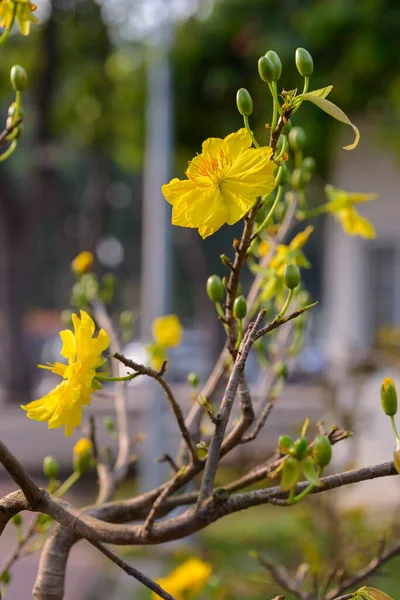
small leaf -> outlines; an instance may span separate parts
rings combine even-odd
[[[304,475],[307,480],[310,483],[315,486],[321,486],[322,483],[317,474],[314,467],[314,463],[311,457],[306,457],[302,462],[302,466]]]
[[[301,472],[301,464],[293,457],[289,456],[285,459],[283,468],[280,486],[283,491],[288,491],[296,485],[300,478]]]
[[[322,96],[316,95],[315,92],[309,92],[298,96],[298,98],[309,101],[313,103],[322,110],[337,120],[352,127],[355,133],[355,139],[353,143],[343,147],[347,150],[351,150],[355,148],[358,144],[360,138],[360,134],[358,128],[354,125],[343,111],[337,106],[333,103]],[[317,90],[318,93],[321,90]]]
[[[383,592],[377,589],[369,587],[365,587],[358,591],[361,591],[361,593],[365,593],[369,595],[374,600],[393,600],[392,598]]]
[[[317,96],[321,98],[326,98],[332,90],[334,86],[330,85],[329,86],[308,92],[308,94],[311,94]]]

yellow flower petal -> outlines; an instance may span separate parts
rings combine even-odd
[[[62,346],[61,355],[71,362],[74,361],[76,353],[75,338],[74,334],[69,330],[64,330],[59,333],[62,341]]]

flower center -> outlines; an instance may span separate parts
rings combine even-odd
[[[191,168],[189,173],[187,173],[188,177],[195,183],[202,185],[207,185],[211,182],[216,185],[219,185],[224,178],[227,165],[228,167],[228,159],[223,149],[221,147],[217,156],[214,156],[210,154],[198,154],[196,158],[189,163]],[[209,182],[204,181],[205,179]]]

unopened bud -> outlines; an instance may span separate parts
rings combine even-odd
[[[236,102],[239,113],[244,116],[248,116],[252,114],[253,110],[253,102],[250,94],[246,88],[240,88],[237,93],[236,98]]]
[[[314,172],[316,168],[316,162],[314,158],[310,156],[303,159],[302,165],[303,169],[310,172]]]
[[[115,425],[114,420],[109,416],[105,416],[103,420],[104,425],[109,432],[113,432],[115,429]]]
[[[259,74],[262,80],[266,82],[270,83],[277,80],[277,74],[275,66],[273,62],[268,57],[264,56],[259,59],[258,64],[258,68]]]
[[[198,374],[191,372],[193,373],[189,373],[187,379],[189,384],[194,387],[198,385],[199,383],[199,378]]]
[[[309,182],[311,178],[311,172],[303,169],[294,169],[291,176],[291,184],[294,189],[301,189],[305,187]]]
[[[236,319],[243,319],[246,317],[247,311],[247,303],[245,298],[241,295],[236,298],[234,302],[233,309],[233,314]]]
[[[288,136],[289,145],[292,151],[296,151],[303,150],[306,143],[306,135],[304,129],[301,127],[297,126],[292,128]]]
[[[291,290],[295,289],[299,285],[300,281],[300,272],[297,266],[293,263],[289,263],[285,266],[284,273],[284,283],[287,288]]]
[[[4,571],[1,577],[1,582],[7,585],[8,584],[11,582],[11,574],[9,570],[8,569]]]
[[[22,66],[18,65],[14,65],[11,69],[10,76],[11,85],[15,91],[23,91],[27,86],[27,74],[25,70]]]
[[[311,55],[306,49],[302,48],[297,48],[295,55],[296,66],[299,72],[303,77],[307,77],[312,75],[314,68],[313,60]]]
[[[220,277],[214,274],[209,277],[207,281],[206,287],[207,293],[211,301],[215,303],[219,303],[223,300],[224,294],[224,288]]]
[[[304,437],[300,437],[294,442],[293,447],[291,451],[291,454],[295,457],[300,460],[306,456],[308,451],[308,442],[306,438]]]
[[[45,476],[50,479],[54,479],[58,476],[59,470],[59,465],[57,460],[52,456],[47,456],[44,458],[43,465],[43,471]]]
[[[12,518],[12,520],[14,524],[16,527],[20,527],[22,524],[22,517],[20,513],[16,513]]]
[[[398,404],[396,388],[393,379],[389,378],[385,378],[382,384],[381,389],[381,401],[383,409],[386,415],[391,416],[396,415],[398,408]]]
[[[281,435],[278,440],[278,446],[279,450],[283,453],[287,453],[293,446],[293,441],[291,437],[287,435]]]
[[[273,64],[275,68],[276,81],[277,80],[279,80],[281,76],[282,70],[282,64],[279,56],[275,51],[271,50],[269,50],[265,55],[265,57],[269,59]]]
[[[327,466],[330,462],[332,457],[332,448],[331,443],[328,437],[323,435],[318,435],[315,439],[313,447],[313,457],[315,462],[318,466],[323,468]]]
[[[92,454],[92,444],[90,440],[86,438],[81,438],[75,445],[73,451],[73,464],[74,470],[81,474],[85,473],[88,469],[90,465]]]

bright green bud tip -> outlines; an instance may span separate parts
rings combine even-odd
[[[115,429],[115,425],[114,421],[110,416],[106,416],[103,420],[104,425],[109,432],[113,432]]]
[[[236,102],[239,113],[244,116],[248,116],[252,114],[253,110],[253,102],[249,92],[244,88],[240,88],[237,93],[236,98]]]
[[[330,462],[332,457],[332,448],[331,443],[327,436],[322,435],[318,435],[315,439],[313,447],[313,457],[315,462],[318,466],[323,468],[327,466]]]
[[[297,266],[293,263],[289,263],[285,266],[284,273],[284,283],[287,288],[291,290],[295,289],[299,285],[300,281],[300,272]]]
[[[302,48],[297,48],[295,55],[296,66],[300,74],[304,77],[308,77],[312,75],[314,68],[313,60],[311,55],[306,49]]]
[[[14,65],[11,69],[10,76],[11,85],[15,91],[23,91],[27,86],[27,74],[25,70],[22,66],[18,65]]]
[[[1,581],[6,585],[10,583],[11,579],[11,574],[9,570],[5,570],[3,574],[2,573]]]
[[[311,177],[311,172],[304,169],[294,169],[291,176],[291,184],[294,189],[301,189],[305,187],[310,181]]]
[[[224,288],[221,279],[218,275],[211,275],[207,281],[206,287],[207,293],[211,301],[215,303],[219,303],[223,300],[224,294]]]
[[[189,373],[187,378],[188,382],[191,386],[197,386],[199,383],[199,376],[195,373],[191,372],[193,373]]]
[[[278,447],[281,452],[286,453],[291,449],[293,445],[293,441],[291,437],[287,435],[281,435],[278,440]]]
[[[275,68],[276,80],[280,79],[282,71],[282,64],[278,54],[274,51],[273,50],[269,50],[265,55],[265,57],[269,59],[273,64]]]
[[[290,452],[295,458],[300,460],[306,456],[308,451],[308,442],[306,438],[304,437],[300,437],[294,442],[293,447]]]
[[[385,378],[382,384],[381,389],[381,401],[383,409],[386,415],[391,416],[396,415],[398,408],[398,404],[396,388],[394,382],[391,378]]]
[[[287,380],[288,376],[288,368],[286,363],[282,361],[281,361],[276,364],[274,371],[277,377],[281,377],[286,380]]]
[[[288,136],[289,144],[291,150],[296,151],[303,150],[306,143],[306,135],[304,129],[298,126],[292,128]]]
[[[236,298],[233,307],[233,314],[236,319],[242,319],[246,317],[247,311],[247,303],[245,298],[241,295]]]
[[[302,164],[303,169],[310,172],[314,172],[316,168],[316,162],[314,158],[312,157],[305,157]]]
[[[259,74],[262,80],[266,82],[270,83],[276,80],[277,76],[276,69],[274,63],[270,59],[264,56],[259,59],[258,64],[258,68]]]
[[[43,471],[45,476],[50,479],[54,479],[57,478],[59,471],[59,465],[57,460],[52,456],[47,456],[44,458],[43,465]]]

